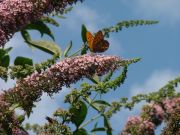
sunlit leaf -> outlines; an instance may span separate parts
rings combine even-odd
[[[29,44],[43,51],[53,55],[56,54],[60,56],[62,52],[60,48],[56,43],[52,41],[40,40],[32,40],[27,42],[29,43]]]
[[[70,41],[66,48],[64,52],[64,57],[68,57],[68,54],[70,50],[72,47],[72,41]]]

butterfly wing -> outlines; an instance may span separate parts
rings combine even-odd
[[[109,47],[109,42],[108,41],[103,39],[104,40],[102,40],[95,45],[93,49],[94,52],[96,52],[100,53],[106,51]]]
[[[93,42],[93,45],[96,45],[103,40],[104,37],[102,31],[98,31],[95,35]]]
[[[92,49],[93,51],[93,45],[94,37],[88,30],[86,33],[86,37],[88,44],[88,45],[91,51]]]
[[[105,41],[104,38],[102,31],[98,31],[95,36],[92,44],[93,48],[93,52],[102,52],[106,51],[109,47],[109,43],[106,39]]]

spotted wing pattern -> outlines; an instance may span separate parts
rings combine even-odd
[[[97,53],[103,52],[107,50],[109,47],[109,43],[106,39],[105,41],[104,38],[102,31],[98,31],[95,35],[94,37],[90,32],[85,33],[87,34],[86,35],[87,40],[90,50],[91,51]]]
[[[86,37],[88,44],[89,47],[92,52],[92,47],[93,49],[92,45],[94,40],[94,36],[88,31],[86,33]]]
[[[104,38],[102,31],[98,31],[95,35],[92,46],[93,46],[93,52],[102,52],[106,51],[109,47],[109,43],[106,39],[105,41]]]

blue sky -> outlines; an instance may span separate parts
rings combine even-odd
[[[180,75],[180,63],[178,59],[180,56],[179,52],[180,48],[180,7],[180,0],[111,0],[113,1],[105,0],[87,0],[82,4],[77,4],[70,13],[66,15],[67,19],[57,19],[60,23],[60,28],[52,27],[56,39],[56,43],[60,45],[63,50],[70,40],[73,40],[74,50],[78,49],[82,44],[80,30],[81,32],[81,25],[85,24],[90,31],[95,32],[102,28],[114,25],[119,21],[136,19],[159,20],[159,24],[149,26],[133,27],[135,28],[123,29],[121,32],[112,34],[108,40],[110,43],[110,49],[105,53],[109,55],[118,55],[119,57],[128,58],[141,57],[142,59],[139,63],[131,65],[129,69],[128,77],[124,85],[116,91],[104,97],[112,101],[124,96],[130,97],[135,94],[142,93],[148,93],[158,89],[168,82],[167,81],[172,79]],[[27,122],[36,123],[43,123],[45,115],[51,115],[57,107],[63,107],[63,98],[69,91],[65,88],[59,94],[54,96],[54,99],[51,99],[45,95],[42,97],[42,101],[37,104],[37,108]],[[38,50],[32,50],[26,46],[18,32],[7,44],[7,46],[13,46],[14,48],[11,53],[11,58],[13,59],[18,55],[30,57],[37,63],[50,57],[51,56]],[[115,135],[123,128],[123,124],[127,119],[128,115],[138,114],[140,110],[140,105],[137,105],[132,112],[125,110],[116,114],[111,120],[113,124],[114,132]],[[14,82],[10,81],[6,84],[0,79],[0,90],[14,86]],[[37,32],[33,32],[34,39],[35,38],[40,36]]]

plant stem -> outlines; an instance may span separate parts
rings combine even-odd
[[[78,53],[84,48],[82,46],[80,49],[75,52],[71,55],[68,57],[73,57],[74,56]]]
[[[80,129],[84,127],[94,120],[99,118],[103,115],[99,114],[95,116],[80,126],[78,129]]]

